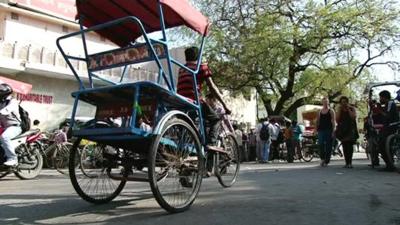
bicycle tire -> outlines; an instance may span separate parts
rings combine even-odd
[[[64,175],[68,175],[69,168],[69,164],[70,150],[72,148],[72,144],[67,142],[68,143],[63,143],[56,147],[55,152],[52,158],[52,163],[55,169],[60,173]]]
[[[171,213],[176,213],[185,211],[192,205],[200,189],[202,178],[204,171],[204,158],[201,153],[201,144],[197,133],[192,126],[185,121],[178,118],[172,118],[162,127],[160,135],[155,137],[150,150],[148,158],[149,162],[149,182],[154,196],[159,205],[167,211]],[[160,180],[159,178],[161,174],[165,174],[164,178]]]
[[[96,162],[92,164],[95,167],[90,168],[82,162],[81,157],[80,146],[81,138],[79,138],[74,143],[70,152],[69,163],[69,174],[71,182],[75,190],[80,197],[85,200],[91,203],[98,204],[102,204],[107,203],[111,201],[118,196],[123,189],[126,183],[127,170],[122,170],[117,168],[117,170],[121,171],[124,179],[118,180],[110,179],[109,174],[111,169],[109,165],[107,168],[102,168],[107,164],[103,161],[107,159],[93,159],[96,160],[104,160],[100,162]],[[102,181],[102,188],[107,188],[109,187],[113,190],[100,190],[97,185]],[[86,185],[80,184],[82,180],[87,180]],[[97,186],[90,189],[94,183]],[[100,172],[99,174],[96,174],[96,170]],[[86,173],[83,173],[84,170],[87,170]],[[87,175],[91,173],[91,177]],[[107,181],[106,185],[103,184]],[[98,166],[99,168],[95,168]],[[88,167],[87,169],[84,167]]]
[[[301,159],[306,162],[311,162],[314,156],[314,152],[313,152],[311,147],[309,146],[302,146],[300,151],[301,155]]]
[[[228,152],[229,155],[222,153],[217,152],[215,159],[214,166],[215,174],[219,182],[222,186],[226,188],[231,187],[235,183],[239,173],[240,169],[240,153],[237,141],[235,137],[231,134],[227,134],[222,142],[224,145],[224,150]],[[233,168],[233,173],[231,177],[226,180],[225,177],[226,174],[229,174],[229,168]],[[229,139],[229,145],[227,139]],[[228,167],[225,165],[228,164]]]

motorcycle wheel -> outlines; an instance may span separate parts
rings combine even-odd
[[[22,162],[19,165],[14,173],[17,177],[24,180],[29,179],[33,179],[37,177],[40,173],[42,169],[43,165],[43,158],[40,152],[36,149],[31,149],[33,150],[27,150],[30,151],[30,156],[33,163],[33,168],[31,169],[26,169],[27,166],[32,167],[32,165],[26,164]]]

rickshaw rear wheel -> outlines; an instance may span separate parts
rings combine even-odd
[[[70,152],[69,161],[69,173],[71,182],[75,190],[82,199],[95,204],[101,204],[109,202],[119,195],[126,183],[127,171],[116,164],[115,154],[116,150],[110,146],[105,145],[93,142],[91,144],[81,145],[82,138],[78,138],[75,142]],[[112,175],[122,178],[117,180],[109,176]]]
[[[170,213],[176,213],[184,211],[188,209],[194,201],[199,191],[201,184],[204,171],[204,157],[201,151],[202,147],[197,132],[185,121],[178,118],[171,118],[161,129],[160,135],[155,136],[148,159],[149,161],[149,181],[153,194],[160,206]]]

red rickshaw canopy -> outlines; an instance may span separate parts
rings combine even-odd
[[[107,22],[128,16],[135,16],[141,20],[147,33],[161,30],[160,19],[158,5],[158,0],[76,0],[77,13],[77,20],[83,15],[83,26],[89,27]],[[207,35],[208,19],[189,4],[187,0],[160,0],[163,7],[165,26],[168,28],[185,25],[203,35]],[[132,23],[125,23],[118,26],[98,31],[98,33],[116,44],[120,46],[125,46],[142,35],[138,26]]]

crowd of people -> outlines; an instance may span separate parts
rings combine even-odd
[[[248,134],[242,131],[235,125],[235,132],[240,148],[242,157],[241,161],[255,161],[259,163],[268,163],[276,159],[285,160],[289,163],[293,163],[294,160],[301,159],[302,155],[301,150],[305,130],[304,126],[294,121],[277,120],[276,117],[262,118],[256,127],[250,129]],[[321,100],[322,107],[317,114],[316,119],[314,132],[310,135],[314,136],[317,141],[320,159],[320,166],[325,167],[329,165],[333,151],[339,140],[342,146],[345,162],[344,168],[353,168],[352,160],[353,158],[354,147],[358,142],[359,136],[356,119],[357,117],[357,111],[355,106],[350,104],[347,96],[341,96],[335,108],[331,107],[329,99],[325,97]],[[389,91],[383,91],[379,93],[380,100],[378,106],[373,106],[376,108],[373,115],[375,123],[380,123],[382,126],[379,138],[380,142],[378,152],[387,166],[381,170],[388,171],[394,171],[395,169],[389,161],[391,156],[387,155],[385,149],[385,142],[387,137],[397,130],[389,124],[399,121],[399,114]],[[379,166],[379,161],[378,154],[374,154],[373,166]],[[365,132],[366,136],[371,135],[368,131],[368,122],[365,125]],[[283,157],[282,148],[287,150]]]
[[[286,145],[287,150],[287,160],[291,163],[296,159],[301,159],[301,144],[304,127],[295,121],[282,124],[277,119],[271,118],[262,118],[256,128],[252,128],[247,134],[239,129],[239,126],[234,126],[236,138],[239,144],[240,152],[241,150],[242,161],[255,161],[259,163],[268,163],[274,160],[282,159],[281,149],[283,144]]]

